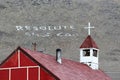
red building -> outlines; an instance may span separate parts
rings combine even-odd
[[[57,62],[55,57],[47,54],[42,53],[35,51],[31,51],[31,50],[19,47],[15,50],[15,51],[2,62],[0,66],[0,80],[111,80],[103,71],[99,70],[94,70],[90,68],[90,67],[85,64],[79,63],[81,62],[76,62],[71,60],[65,59],[62,58],[62,64],[61,64]]]

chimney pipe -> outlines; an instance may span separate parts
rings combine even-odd
[[[62,64],[62,59],[61,58],[62,56],[61,49],[56,49],[56,61],[61,64]]]
[[[33,45],[33,50],[36,51],[37,50],[36,47],[37,46],[36,42],[31,44]]]

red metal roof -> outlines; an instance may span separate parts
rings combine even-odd
[[[47,54],[41,53],[36,51],[32,51],[28,49],[24,48],[20,48],[23,52],[33,60],[39,65],[41,66],[41,65],[47,70],[51,73],[58,77],[58,79],[63,80],[113,80],[108,77],[103,71],[99,70],[94,70],[89,67],[86,65],[79,62],[77,62],[70,60],[62,58],[62,64],[57,63],[55,57]]]
[[[84,41],[80,47],[81,48],[97,48],[98,50],[98,47],[95,42],[89,34],[86,39]]]

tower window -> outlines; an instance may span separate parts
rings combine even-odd
[[[97,57],[97,50],[93,50],[93,56]]]
[[[88,49],[84,50],[83,51],[83,56],[90,56],[90,50]]]

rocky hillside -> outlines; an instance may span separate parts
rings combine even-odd
[[[92,31],[91,35],[98,45],[100,49],[100,57],[99,59],[100,63],[100,67],[103,71],[110,72],[115,72],[119,73],[120,71],[120,0],[0,0],[0,62],[6,58],[17,46],[20,46],[25,47],[31,49],[32,43],[35,42],[37,43],[37,50],[46,53],[54,55],[55,53],[56,48],[62,48],[63,52],[63,57],[71,59],[77,61],[79,61],[79,47],[87,36],[87,31],[83,28],[87,26],[88,22],[91,22],[91,26],[92,26],[96,27],[90,31]]]

